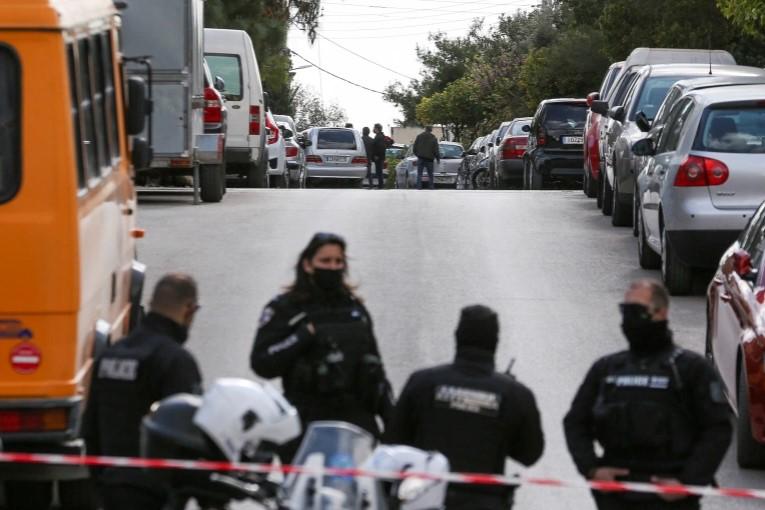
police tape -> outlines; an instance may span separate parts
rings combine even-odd
[[[525,485],[567,489],[580,489],[614,493],[638,492],[669,496],[712,496],[728,498],[765,500],[765,490],[745,488],[717,487],[636,482],[583,480],[579,481],[549,478],[498,475],[475,473],[424,473],[411,471],[395,472],[375,471],[356,468],[306,467],[298,465],[286,465],[255,463],[234,463],[217,461],[69,455],[0,452],[0,463],[83,466],[230,472],[265,474],[273,473],[384,479],[389,480],[400,480],[411,478],[461,484],[516,487]]]

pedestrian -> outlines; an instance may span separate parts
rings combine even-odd
[[[386,158],[386,150],[388,146],[385,135],[384,136],[382,125],[377,122],[372,129],[375,134],[373,141],[373,157],[379,190],[384,188],[383,174],[383,169]]]
[[[362,139],[367,157],[367,181],[369,185],[369,189],[373,187],[372,176],[371,168],[374,160],[374,142],[373,138],[369,136],[370,134],[370,129],[367,127],[363,127],[362,132]]]
[[[150,311],[137,328],[126,337],[107,347],[95,364],[85,416],[83,431],[89,455],[136,457],[140,455],[139,440],[141,421],[154,403],[176,393],[201,393],[201,375],[195,359],[183,346],[188,336],[191,324],[198,309],[197,286],[192,277],[177,272],[163,276],[156,285],[151,299]],[[104,510],[161,510],[168,502],[164,486],[142,469],[106,468],[97,476]]]
[[[428,174],[430,189],[434,189],[434,160],[440,164],[440,150],[438,141],[436,137],[432,132],[432,126],[428,125],[415,139],[413,147],[413,154],[418,157],[417,164],[417,189],[422,189],[422,180],[423,170],[426,169]]]
[[[500,474],[504,473],[506,457],[511,458],[527,466],[536,462],[543,452],[544,441],[539,412],[532,392],[512,376],[495,371],[495,353],[499,337],[499,325],[496,313],[486,306],[475,305],[464,308],[456,331],[456,357],[453,363],[417,371],[409,378],[396,405],[386,438],[389,443],[410,445],[424,450],[441,452],[448,458],[451,471]],[[446,510],[506,510],[513,505],[514,488],[508,486],[449,485],[446,502]]]
[[[287,290],[269,302],[262,313],[251,354],[251,367],[257,375],[269,379],[281,377],[285,396],[299,410],[304,432],[308,423],[318,420],[340,420],[352,423],[379,437],[382,432],[377,420],[387,423],[392,406],[392,395],[375,338],[371,316],[353,288],[346,281],[348,270],[345,240],[336,234],[316,233],[298,257],[295,280]],[[281,452],[281,458],[289,462],[299,446],[299,438],[286,445]]]
[[[710,363],[702,356],[676,346],[668,322],[669,295],[661,282],[641,278],[630,285],[620,306],[622,321],[621,327],[629,345],[627,350],[603,357],[591,367],[576,395],[564,422],[567,444],[579,472],[590,480],[609,481],[619,480],[663,484],[709,485],[714,483],[714,476],[728,448],[732,433],[731,414],[719,379]],[[700,508],[700,499],[694,496],[599,492],[593,494],[599,510],[694,510]],[[602,455],[595,454],[594,442],[602,447]]]

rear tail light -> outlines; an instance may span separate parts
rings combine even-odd
[[[509,138],[503,142],[501,155],[501,159],[505,160],[510,159],[518,159],[522,157],[526,149],[526,145],[525,141],[521,141]]]
[[[541,146],[546,144],[546,135],[543,129],[540,129],[537,134],[536,141],[537,139],[537,145]]]
[[[368,163],[368,159],[365,157],[354,157],[351,162],[352,165],[362,165],[366,166]]]
[[[249,135],[260,135],[261,133],[260,110],[260,106],[256,105],[251,105],[249,112]]]
[[[218,95],[212,87],[206,87],[204,93],[204,109],[203,111],[204,123],[214,123],[218,124],[222,122],[222,104]]]
[[[291,158],[293,157],[297,157],[298,153],[298,148],[293,146],[287,146],[285,150],[286,152],[286,157]]]
[[[726,182],[729,176],[729,168],[722,162],[711,158],[689,155],[679,168],[673,186],[682,187],[715,186],[721,185]]]
[[[270,114],[266,115],[266,126],[268,129],[268,138],[267,142],[269,145],[278,142],[280,135],[280,130],[278,126],[274,123]]]
[[[69,422],[68,409],[64,408],[52,408],[50,409],[13,409],[0,411],[0,433],[44,432],[55,431],[64,431],[68,429]]]
[[[322,163],[323,161],[321,157],[322,156],[314,155],[310,155],[306,157],[306,162],[309,163]]]

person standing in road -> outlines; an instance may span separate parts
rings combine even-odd
[[[663,285],[657,281],[642,279],[631,283],[621,304],[622,328],[630,349],[601,358],[589,370],[564,420],[564,429],[569,450],[580,473],[591,480],[606,481],[622,480],[666,484],[710,485],[714,483],[714,476],[728,448],[732,433],[731,414],[719,379],[710,363],[702,356],[675,346],[668,324],[669,295]],[[677,495],[593,492],[599,510],[695,510],[700,508],[700,498]],[[602,456],[595,455],[594,442],[599,443],[603,450]]]
[[[305,431],[308,423],[318,420],[340,420],[352,423],[379,437],[382,432],[379,421],[387,423],[392,406],[392,395],[375,338],[371,316],[346,279],[348,269],[345,240],[335,234],[316,233],[297,259],[295,280],[286,292],[275,297],[263,310],[250,357],[251,367],[257,375],[267,379],[281,377],[286,398],[297,408]],[[300,441],[300,437],[285,446],[279,454],[287,462],[294,456]]]
[[[426,169],[428,174],[430,189],[434,189],[434,160],[440,164],[440,150],[438,141],[436,137],[432,132],[432,126],[428,125],[415,139],[413,147],[413,154],[418,157],[417,164],[417,180],[416,185],[417,189],[422,189],[422,180],[423,170]]]
[[[136,457],[140,455],[139,440],[141,421],[154,403],[168,396],[179,393],[201,393],[201,375],[197,364],[192,355],[183,347],[198,307],[196,282],[189,276],[178,272],[163,276],[155,287],[150,304],[150,311],[137,328],[125,338],[108,347],[96,361],[85,415],[83,432],[89,455]],[[162,485],[148,473],[140,469],[104,468],[98,479],[104,510],[162,510],[167,503],[167,493]]]
[[[494,311],[482,305],[464,307],[456,332],[456,358],[453,363],[415,372],[408,380],[396,405],[386,439],[391,444],[403,444],[443,453],[449,459],[451,471],[502,474],[507,456],[529,467],[541,457],[544,447],[544,440],[539,412],[532,392],[510,375],[495,372],[494,358],[499,336],[498,318]],[[449,510],[506,510],[512,506],[514,489],[510,487],[456,485],[449,486],[445,507]]]
[[[383,174],[383,168],[386,158],[386,154],[387,144],[385,134],[384,136],[382,125],[378,123],[375,123],[373,129],[375,135],[373,141],[373,157],[379,190],[384,188]]]
[[[371,170],[374,159],[374,142],[373,138],[369,136],[370,134],[370,129],[367,127],[363,127],[362,132],[362,139],[364,146],[367,158],[367,180],[370,190],[373,186],[372,179],[372,174]]]

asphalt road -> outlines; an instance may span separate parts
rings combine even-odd
[[[503,369],[512,357],[516,358],[514,374],[533,389],[541,408],[547,443],[544,456],[528,474],[568,478],[578,477],[565,447],[561,421],[586,370],[597,357],[626,347],[619,330],[618,305],[629,279],[659,274],[638,269],[634,240],[629,229],[615,229],[580,191],[503,192],[310,189],[306,190],[231,190],[221,204],[190,205],[189,195],[142,195],[138,221],[148,232],[139,247],[139,258],[149,266],[149,288],[164,271],[188,271],[199,280],[202,306],[188,345],[198,358],[207,381],[223,376],[253,377],[247,363],[259,314],[265,303],[290,281],[297,254],[315,231],[335,231],[348,240],[352,280],[358,283],[375,321],[376,333],[389,374],[397,392],[414,369],[450,360],[453,355],[453,333],[461,306],[484,302],[500,312],[501,342],[497,362]],[[704,299],[699,296],[673,299],[670,319],[677,341],[686,348],[704,351]],[[569,490],[529,487],[519,490],[515,509],[595,509],[588,493]],[[739,470],[731,451],[718,475],[721,485],[765,488],[765,472]],[[704,509],[762,509],[760,503],[707,498]]]

